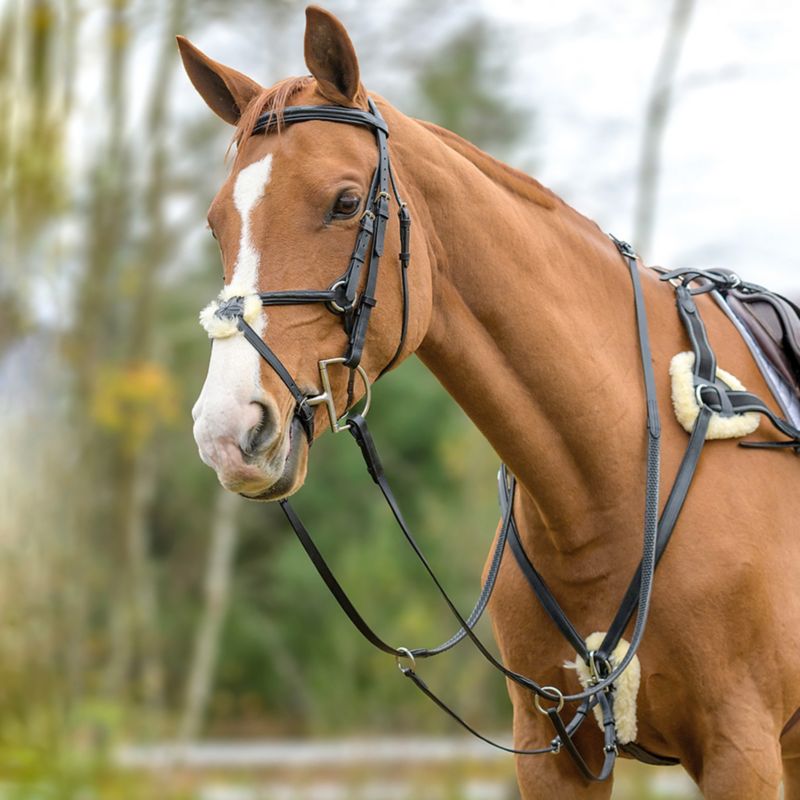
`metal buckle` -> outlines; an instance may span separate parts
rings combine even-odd
[[[593,650],[588,653],[588,666],[590,673],[590,686],[596,685],[611,673],[611,666],[609,660],[604,658],[598,658],[596,651]]]
[[[637,257],[635,250],[628,242],[618,239],[612,234],[608,234],[622,256],[627,258],[636,259]]]
[[[350,423],[343,422],[344,414],[340,419],[337,415],[332,391],[328,374],[328,366],[334,364],[343,364],[347,360],[343,356],[319,361],[319,369],[323,390],[321,394],[306,398],[306,404],[313,407],[325,403],[329,417],[332,433],[338,433],[349,429]],[[358,364],[355,369],[361,378],[365,387],[364,405],[360,413],[364,418],[367,414],[371,403],[371,388],[369,379],[365,370]]]
[[[565,702],[563,694],[557,687],[549,686],[542,686],[541,691],[547,695],[552,695],[544,698],[553,702],[557,702],[557,705],[555,709],[557,713],[561,711]],[[542,707],[540,694],[536,693],[534,696],[534,704],[537,710],[541,713],[547,715],[550,709],[546,709]]]

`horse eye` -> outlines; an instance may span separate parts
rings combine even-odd
[[[352,217],[358,210],[360,206],[360,197],[354,194],[346,193],[340,195],[333,207],[331,217],[341,219]]]

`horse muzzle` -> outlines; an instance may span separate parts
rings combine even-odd
[[[249,405],[246,413],[231,418],[227,426],[214,425],[212,418],[200,411],[195,415],[194,434],[201,460],[215,471],[221,485],[228,490],[252,499],[275,500],[289,496],[301,486],[306,475],[308,443],[301,424],[294,415],[281,424],[271,407],[254,402]]]

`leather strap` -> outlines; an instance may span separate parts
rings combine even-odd
[[[357,306],[350,335],[348,351],[345,356],[345,365],[352,368],[360,363],[372,309],[376,303],[375,297],[380,259],[383,252],[386,227],[389,216],[389,155],[386,130],[376,127],[375,132],[378,149],[378,162],[371,192],[372,212],[374,216],[374,229],[371,241],[371,250],[365,285]]]
[[[618,745],[620,751],[625,753],[643,763],[654,766],[674,766],[680,764],[680,759],[670,756],[664,756],[654,753],[633,741],[628,743]]]
[[[375,109],[370,99],[370,113],[361,109],[333,106],[286,106],[281,113],[268,112],[259,117],[253,129],[253,133],[270,132],[278,129],[282,126],[311,121],[324,121],[358,125],[382,131],[388,137],[388,127],[382,117],[374,113]]]
[[[544,609],[553,622],[583,660],[588,661],[589,654],[584,641],[562,609],[544,580],[531,562],[520,540],[516,525],[513,521],[510,526],[509,545],[517,563]]]
[[[556,708],[547,708],[547,714],[557,734],[557,739],[570,756],[578,769],[587,781],[594,782],[601,782],[607,779],[612,773],[618,753],[616,742],[616,734],[611,697],[607,692],[601,692],[597,697],[602,710],[604,742],[604,759],[602,767],[597,774],[593,773],[578,749],[560,717]]]
[[[307,403],[307,399],[281,361],[246,321],[240,316],[237,320],[237,326],[247,340],[278,375],[281,379],[295,400],[295,415],[301,423],[305,431],[309,444],[313,442],[314,428],[314,419],[315,411]]]
[[[278,291],[259,293],[263,307],[273,306],[292,305],[297,305],[315,303],[328,303],[335,302],[338,298],[337,292],[333,290],[298,290],[290,291]]]
[[[711,410],[707,407],[702,407],[693,428],[689,443],[677,472],[676,477],[659,521],[656,551],[656,566],[663,556],[688,493],[705,440],[705,436],[711,416]],[[597,652],[601,658],[607,658],[615,649],[632,617],[638,603],[641,581],[641,563],[629,584],[620,606]]]
[[[449,706],[445,703],[434,693],[430,689],[423,679],[413,669],[406,667],[400,667],[402,673],[412,681],[416,687],[461,726],[471,734],[482,741],[499,750],[516,755],[538,755],[558,752],[560,746],[554,742],[546,747],[531,749],[519,749],[503,745],[486,737],[470,725]]]

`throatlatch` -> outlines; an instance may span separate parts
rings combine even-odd
[[[641,561],[608,631],[587,643],[569,619],[524,550],[514,518],[515,479],[502,465],[498,479],[502,522],[485,583],[472,613],[462,616],[435,574],[407,525],[389,485],[364,416],[370,404],[369,377],[360,365],[372,310],[392,195],[397,203],[401,248],[399,256],[403,311],[398,347],[381,374],[390,369],[402,354],[407,331],[409,306],[407,274],[410,258],[410,215],[399,195],[390,164],[387,126],[371,99],[368,111],[334,106],[287,107],[280,117],[269,112],[259,119],[253,133],[276,131],[279,127],[313,120],[366,126],[375,134],[379,157],[347,270],[327,290],[286,290],[242,296],[224,292],[201,313],[201,321],[211,337],[242,334],[281,379],[295,401],[295,415],[312,443],[316,405],[325,406],[333,432],[349,431],[360,448],[368,472],[381,491],[403,535],[461,628],[451,638],[434,648],[410,648],[391,645],[375,633],[350,600],[287,499],[279,503],[300,542],[331,594],[359,632],[375,647],[395,658],[402,674],[465,729],[487,743],[513,754],[530,755],[567,751],[586,780],[605,780],[611,773],[620,750],[648,763],[677,763],[676,759],[657,756],[631,741],[636,725],[618,736],[614,706],[617,683],[635,659],[647,622],[655,568],[664,552],[688,492],[713,413],[754,412],[766,415],[790,441],[742,444],[748,446],[800,448],[800,431],[772,413],[758,397],[720,382],[716,372],[716,362],[692,296],[705,288],[689,288],[698,272],[671,272],[662,279],[684,277],[676,290],[678,306],[693,348],[692,380],[698,405],[686,451],[659,519],[660,424],[644,300],[635,253],[628,244],[611,237],[629,269],[633,290],[646,402],[647,465]],[[531,692],[535,708],[549,718],[556,735],[546,747],[524,750],[507,747],[485,738],[435,694],[417,672],[417,661],[445,653],[467,638],[498,672]],[[535,681],[504,666],[473,631],[491,598],[507,543],[543,609],[577,653],[585,668],[584,690],[571,694]],[[262,306],[303,304],[322,303],[341,318],[349,339],[345,354],[319,361],[322,393],[305,395],[277,356],[251,326]],[[337,413],[328,375],[329,366],[344,365],[364,381],[366,405],[361,412]],[[602,769],[594,775],[571,738],[592,710],[598,714],[604,736]],[[566,702],[579,703],[572,720],[566,724],[560,715]],[[622,634],[636,615],[629,647],[621,646]],[[723,288],[717,273],[702,273],[715,287]]]

